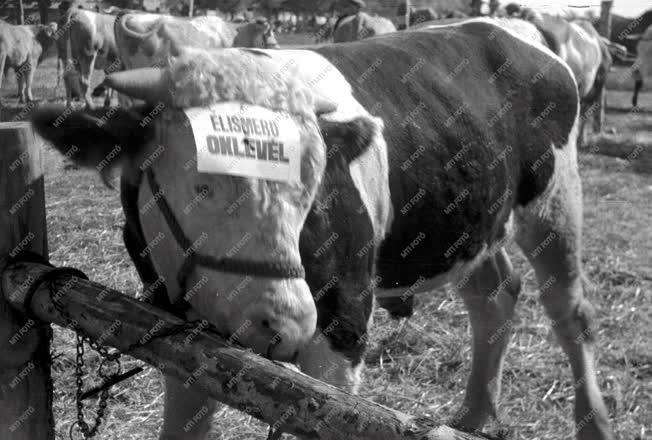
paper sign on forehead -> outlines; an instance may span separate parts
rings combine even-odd
[[[300,135],[298,127],[292,118],[287,114],[276,112],[263,107],[234,102],[227,102],[204,107],[189,108],[184,110],[190,122],[197,150],[197,168],[199,172],[222,174],[289,182],[300,182]]]

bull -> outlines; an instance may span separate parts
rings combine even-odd
[[[374,295],[408,300],[413,294],[454,283],[469,311],[473,340],[472,366],[464,400],[451,423],[465,430],[478,430],[497,413],[502,366],[521,282],[504,247],[513,237],[533,266],[542,293],[540,299],[570,363],[574,379],[576,432],[579,440],[612,439],[607,413],[597,382],[593,355],[592,308],[582,290],[582,196],[576,153],[579,101],[575,76],[561,58],[490,23],[478,20],[454,25],[308,49],[274,51],[230,49],[211,51],[190,48],[164,69],[138,69],[110,75],[106,82],[119,91],[149,104],[131,109],[115,109],[110,119],[98,113],[74,112],[61,120],[61,108],[41,109],[32,116],[36,131],[80,164],[99,169],[110,165],[121,169],[121,196],[126,218],[125,243],[145,285],[157,285],[156,302],[190,319],[205,319],[226,335],[267,358],[294,362],[306,373],[353,392],[359,387]],[[212,414],[216,404],[199,390],[168,376],[161,438],[206,439],[211,417],[187,424],[200,409]],[[282,139],[261,134],[281,122],[285,128]]]

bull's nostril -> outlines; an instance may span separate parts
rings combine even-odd
[[[282,342],[282,337],[277,333],[269,342],[267,349],[266,357],[269,359],[272,359],[272,353],[275,347],[281,344]]]
[[[265,328],[270,328],[270,324],[268,320],[266,319],[264,319],[261,323],[262,327]]]

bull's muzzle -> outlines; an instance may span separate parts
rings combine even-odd
[[[316,329],[316,308],[308,287],[304,280],[291,280],[282,283],[285,291],[267,292],[260,301],[255,302],[243,310],[240,319],[235,319],[230,322],[228,327],[233,339],[243,346],[250,348],[255,352],[272,360],[291,362],[295,361],[300,351],[311,339]]]

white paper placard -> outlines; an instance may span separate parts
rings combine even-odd
[[[300,182],[300,161],[301,157],[299,128],[287,113],[275,112],[267,108],[236,102],[224,102],[205,107],[197,107],[184,110],[190,122],[195,142],[197,154],[197,168],[199,172],[231,175],[289,182]]]

